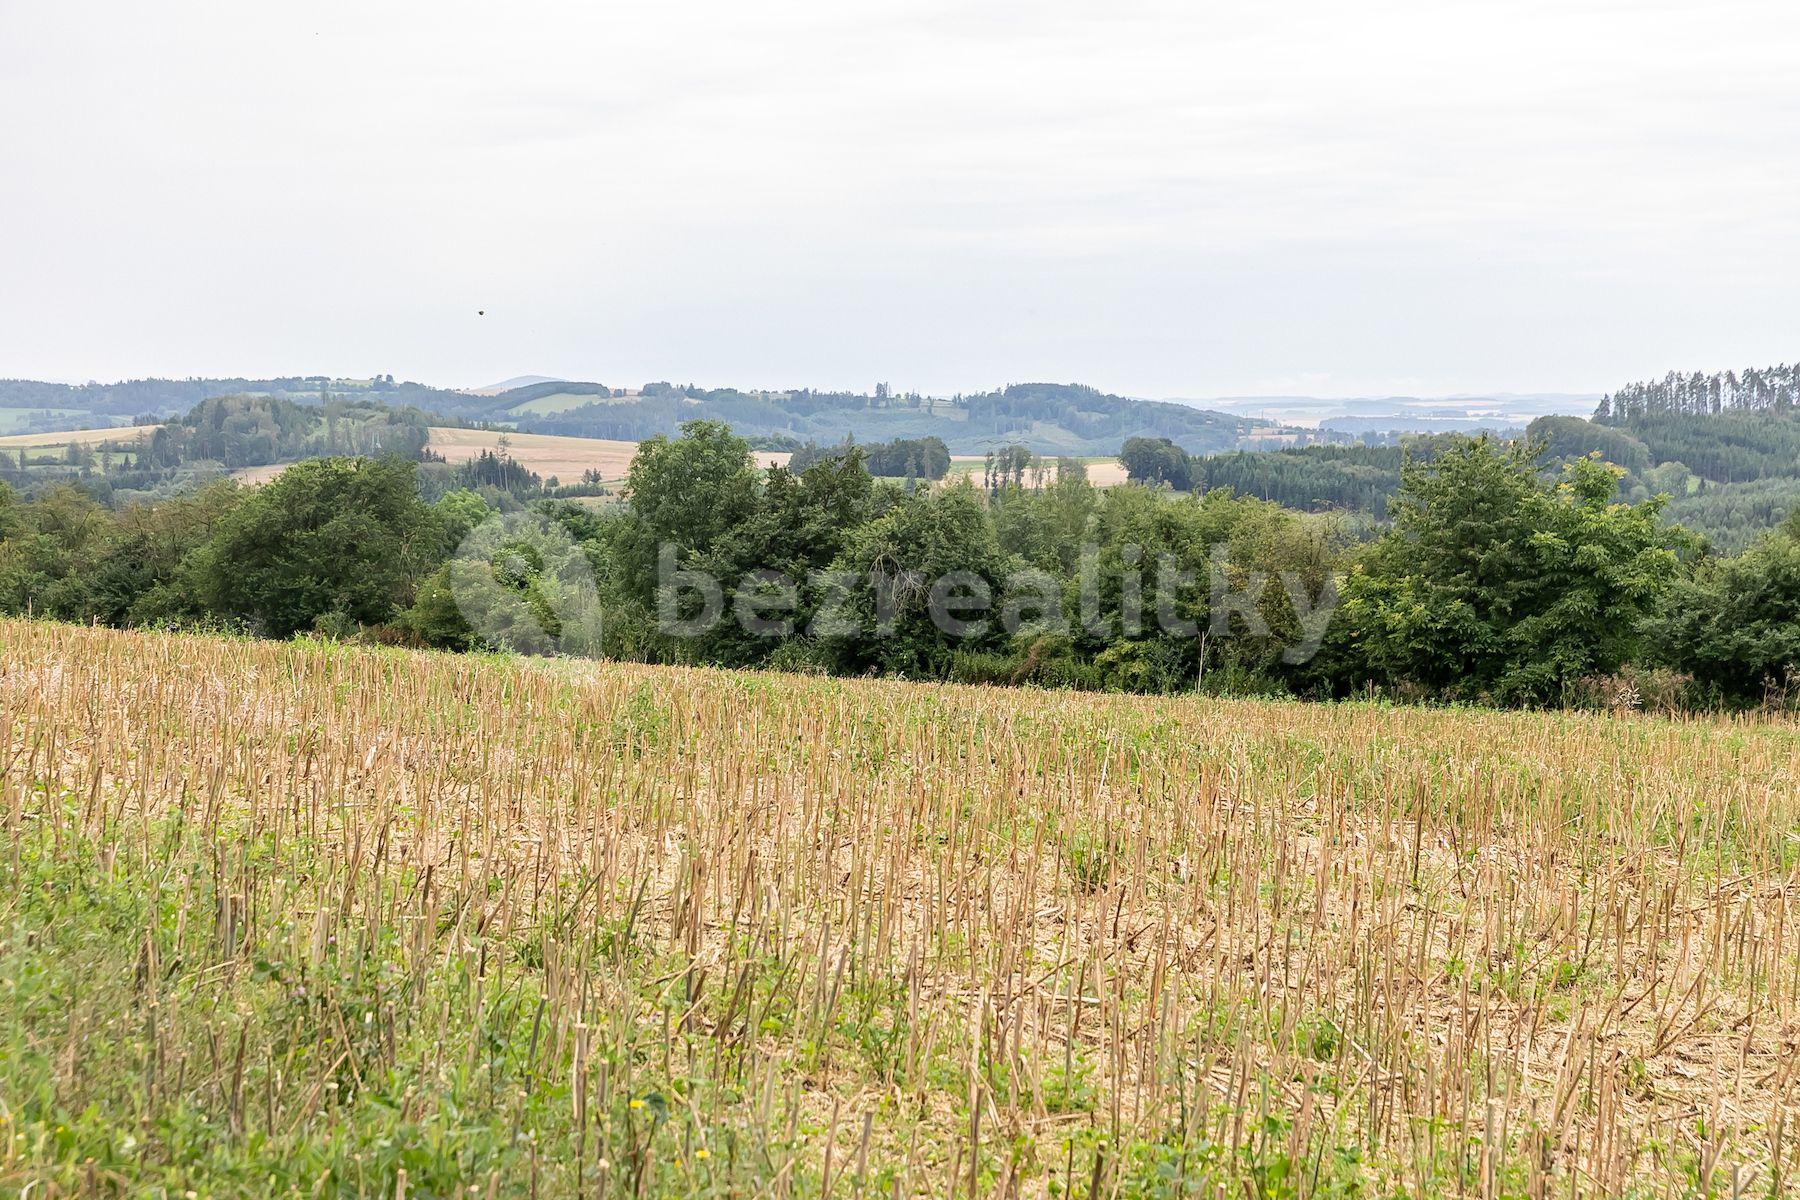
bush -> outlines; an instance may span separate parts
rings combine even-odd
[[[211,537],[182,563],[188,588],[203,610],[243,621],[269,636],[284,638],[312,628],[319,619],[333,613],[360,625],[390,622],[410,599],[417,581],[443,554],[443,525],[418,496],[411,463],[398,460],[321,459],[297,464],[224,515]]]
[[[1699,684],[1731,704],[1780,703],[1800,673],[1800,536],[1786,531],[1768,537],[1738,558],[1710,561],[1677,585],[1667,604],[1644,624],[1654,661],[1691,674]]]

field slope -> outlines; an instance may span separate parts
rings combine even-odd
[[[432,426],[428,447],[451,463],[467,462],[483,451],[503,453],[544,478],[555,477],[563,484],[577,483],[587,469],[597,471],[605,483],[622,483],[638,450],[638,442],[581,437],[518,433],[501,430],[482,430]],[[789,454],[760,452],[755,455],[759,467],[788,461]]]
[[[72,444],[91,445],[114,441],[128,444],[151,435],[157,426],[117,426],[113,427],[58,432],[0,435],[0,450],[24,448],[66,447]]]
[[[1790,923],[1800,811],[1800,737],[1793,726],[1072,695],[597,664],[549,664],[122,632],[0,621],[0,1190],[53,1194],[465,1196],[884,1195],[1154,1196],[1776,1194],[1792,1179],[1800,929]]]

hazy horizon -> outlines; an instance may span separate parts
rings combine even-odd
[[[764,6],[361,4],[331,2],[295,8],[0,3],[0,102],[21,118],[0,129],[0,156],[19,185],[0,191],[0,224],[10,231],[0,298],[0,376],[64,380],[376,372],[469,389],[528,372],[632,386],[655,378],[733,386],[970,391],[1025,380],[1081,381],[1121,395],[1173,399],[1597,393],[1663,372],[1739,368],[1792,359],[1800,294],[1800,212],[1788,149],[1800,143],[1800,10],[1764,0],[1428,5],[1246,7],[881,4],[852,11],[807,0]]]
[[[1134,395],[1114,391],[1085,379],[1050,380],[1018,379],[983,387],[967,387],[920,394],[946,400],[955,395],[973,395],[1017,384],[1043,383],[1084,385],[1129,399],[1199,406],[1296,403],[1367,404],[1385,402],[1423,404],[1493,401],[1545,402],[1550,401],[1597,402],[1604,393],[1552,391],[1536,392],[1487,391],[1434,394],[1378,393],[1336,396],[1310,393],[1274,393],[1203,396],[1179,395]],[[632,381],[563,375],[525,374],[481,383],[411,378],[393,372],[333,373],[328,378],[339,380],[369,380],[388,373],[397,381],[471,393],[489,391],[503,384],[521,388],[537,382],[597,383],[632,391],[655,380]],[[0,379],[25,379],[74,387],[110,386],[148,378],[177,379],[258,379],[307,378],[323,374],[312,370],[280,370],[249,375],[195,372],[149,376],[120,376],[104,378],[58,378],[0,375]],[[758,390],[837,390],[853,393],[871,393],[875,384],[849,384],[827,389],[799,381]],[[702,380],[675,378],[661,381],[710,388],[747,387],[724,380]]]

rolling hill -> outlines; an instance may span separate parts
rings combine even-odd
[[[775,391],[649,383],[637,388],[613,388],[598,382],[539,379],[492,395],[448,389],[378,375],[366,379],[302,376],[262,379],[133,380],[114,384],[71,385],[0,379],[1,432],[55,432],[178,415],[210,399],[232,395],[267,396],[309,406],[331,400],[366,401],[419,410],[450,424],[497,426],[525,433],[632,441],[677,432],[682,423],[700,418],[723,421],[762,450],[792,450],[807,442],[875,441],[936,435],[956,454],[980,454],[997,447],[1021,443],[1038,454],[1114,455],[1127,437],[1167,437],[1193,453],[1216,453],[1279,438],[1291,441],[1321,437],[1316,431],[1290,430],[1258,418],[1215,412],[1177,403],[1131,399],[1077,384],[1027,383],[983,393],[942,397],[891,393],[883,384],[870,394],[803,389]]]
[[[996,447],[1021,443],[1039,454],[1109,455],[1131,436],[1164,436],[1194,452],[1217,452],[1276,431],[1272,423],[1163,402],[1129,399],[1077,384],[1020,383],[992,392],[946,398],[891,393],[879,386],[873,395],[841,392],[711,390],[657,383],[635,390],[613,390],[597,384],[547,382],[494,396],[488,417],[533,432],[633,440],[676,431],[686,420],[711,419],[728,423],[737,433],[768,449],[792,449],[810,440],[824,445],[853,436],[860,442],[938,436],[957,454],[979,454]]]

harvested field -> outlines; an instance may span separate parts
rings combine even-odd
[[[0,1188],[36,1194],[363,1195],[1493,1196],[1779,1194],[1793,1178],[1800,968],[1800,732],[1792,724],[1085,695],[241,641],[0,621]]]
[[[430,429],[429,448],[452,463],[468,461],[484,450],[498,452],[503,440],[508,454],[528,469],[546,478],[554,475],[563,483],[577,483],[585,470],[594,469],[607,481],[622,480],[638,447],[635,442],[443,427]]]
[[[430,432],[429,448],[454,464],[472,459],[483,449],[497,452],[504,437],[508,454],[532,471],[546,478],[556,476],[562,484],[575,484],[589,467],[599,471],[604,482],[615,483],[623,480],[637,449],[637,442],[443,427],[433,427]],[[788,460],[788,454],[759,453],[755,456],[759,467]]]
[[[71,444],[92,445],[104,442],[132,443],[141,436],[146,439],[155,431],[156,426],[127,426],[56,432],[29,433],[0,436],[0,451],[25,447],[65,447]]]

